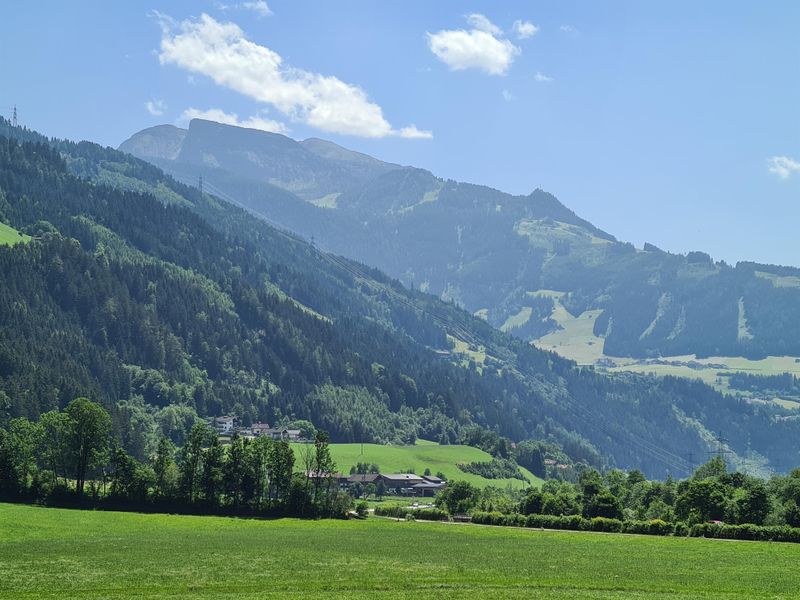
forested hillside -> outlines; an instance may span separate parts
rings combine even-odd
[[[155,163],[179,179],[194,184],[201,174],[213,189],[286,228],[314,239],[324,248],[370,264],[412,286],[452,301],[526,340],[534,340],[561,327],[552,314],[562,306],[575,318],[590,309],[600,312],[593,329],[608,356],[655,357],[687,354],[762,357],[769,355],[800,355],[800,270],[745,262],[732,267],[699,251],[683,255],[669,254],[648,243],[642,250],[619,241],[574,214],[551,195],[539,189],[527,196],[515,196],[487,187],[441,179],[424,170],[388,164],[320,140],[295,141],[280,135],[193,119],[188,130],[155,127],[133,136],[120,147]],[[541,294],[542,290],[562,293],[560,300]]]
[[[723,432],[735,456],[796,465],[798,423],[780,409],[754,405],[721,395],[700,383],[627,375],[611,378],[529,346],[448,303],[405,287],[376,271],[326,253],[209,194],[177,182],[156,168],[113,149],[49,139],[2,122],[0,147],[0,221],[34,237],[29,243],[0,247],[0,380],[2,419],[21,414],[32,418],[82,395],[98,400],[111,411],[118,436],[136,457],[151,451],[159,430],[180,443],[196,418],[234,412],[246,421],[307,419],[330,432],[333,441],[407,442],[420,437],[447,443],[458,441],[476,425],[517,441],[533,437],[559,443],[574,460],[640,468],[653,475],[689,471],[684,452],[704,453],[712,444],[712,432]]]

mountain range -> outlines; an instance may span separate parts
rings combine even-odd
[[[264,201],[329,215],[337,228],[350,222],[272,183],[249,180],[217,168],[202,169],[203,187],[186,185],[156,166],[123,152],[87,142],[60,141],[0,120],[0,220],[20,241],[0,246],[0,422],[19,415],[32,417],[84,395],[98,400],[111,411],[119,439],[135,456],[147,456],[161,433],[180,443],[195,420],[233,412],[246,422],[306,420],[329,431],[333,440],[407,444],[418,437],[448,443],[502,435],[516,441],[535,438],[561,447],[575,462],[640,469],[654,476],[688,473],[695,458],[719,446],[716,437],[722,435],[733,462],[747,460],[766,469],[797,463],[799,423],[789,410],[722,394],[697,381],[631,374],[607,375],[531,346],[449,301],[408,286],[374,268],[329,252],[271,223],[216,186],[238,181]],[[426,172],[379,163],[322,142],[299,144],[296,181],[305,180],[303,168],[324,160],[328,170],[315,181],[313,194],[328,192],[337,176],[357,185],[428,180]],[[454,182],[444,182],[439,197],[427,203],[446,213],[447,201],[478,190],[508,204],[505,211],[528,215],[557,214],[560,222],[588,232],[590,227],[542,191],[524,199]],[[168,128],[174,138],[160,146],[180,157],[190,136]],[[336,197],[356,208],[368,199],[352,188]],[[388,215],[408,204],[388,193],[380,197]],[[603,243],[617,243],[597,229],[591,234]],[[187,165],[174,159],[149,157],[156,163]],[[501,249],[501,240],[485,241]]]
[[[452,302],[529,342],[561,329],[564,320],[556,317],[591,319],[592,331],[605,356],[650,358],[694,354],[698,356],[743,356],[756,359],[772,355],[800,355],[800,269],[744,262],[731,266],[699,250],[683,255],[666,252],[649,243],[639,250],[579,217],[550,194],[538,189],[526,196],[515,196],[488,187],[442,179],[423,169],[387,163],[318,138],[296,141],[282,135],[194,119],[186,130],[168,125],[145,129],[124,142],[119,148],[154,164],[184,183],[196,185],[201,176],[208,189],[280,227],[293,231],[323,248],[380,269],[407,285]]]

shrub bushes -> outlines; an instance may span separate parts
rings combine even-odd
[[[588,521],[579,515],[566,515],[562,516],[544,515],[529,515],[526,520],[525,526],[531,528],[541,528],[565,530],[584,530],[588,529]]]
[[[701,537],[723,539],[800,543],[800,529],[787,526],[761,526],[749,524],[733,525],[718,523],[705,523],[688,526],[683,523],[672,524],[659,519],[640,521],[624,521],[602,517],[587,519],[579,515],[554,516],[537,514],[525,515],[509,513],[475,511],[472,515],[472,523],[486,525],[537,528],[560,530],[585,531],[683,537]],[[376,515],[400,518],[437,521],[445,520],[449,517],[445,511],[436,508],[414,509],[399,504],[379,506],[375,510]]]
[[[410,514],[417,520],[423,520],[434,521],[447,520],[448,515],[445,511],[435,508],[423,508],[413,509],[405,505],[397,504],[389,504],[377,506],[374,513],[377,516],[383,516],[404,519]]]
[[[800,543],[800,529],[787,526],[761,526],[749,524],[735,525],[716,523],[702,523],[690,527],[682,523],[671,524],[659,519],[643,521],[625,521],[600,517],[586,519],[579,515],[558,516],[534,514],[526,516],[514,513],[506,514],[495,512],[475,512],[472,516],[472,522],[477,524],[580,531],[586,531],[684,537],[686,536],[725,539]]]
[[[655,535],[671,535],[675,530],[675,526],[660,519],[654,519],[645,521],[626,521],[623,525],[622,532],[634,534]],[[686,536],[686,533],[681,534]],[[682,535],[677,533],[675,535]]]
[[[526,520],[526,516],[515,513],[507,514],[497,512],[479,512],[472,513],[472,522],[478,524],[502,526],[525,526]]]
[[[690,537],[699,537],[742,540],[784,542],[800,543],[800,529],[787,526],[760,526],[748,524],[736,525],[709,523],[693,525],[689,531]]]
[[[594,517],[589,522],[589,530],[599,532],[607,532],[618,533],[623,530],[623,523],[621,520],[617,519],[602,517]]]

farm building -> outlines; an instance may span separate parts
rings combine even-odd
[[[385,486],[399,495],[420,496],[432,496],[445,487],[446,483],[437,477],[431,476],[421,476],[411,473],[403,473],[399,474],[380,474],[379,480],[384,482]]]
[[[348,477],[348,484],[351,485],[356,483],[360,483],[364,485],[371,483],[377,484],[377,480],[381,478],[381,475],[376,473],[370,473],[366,474],[353,474]]]

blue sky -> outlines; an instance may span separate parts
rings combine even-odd
[[[222,118],[285,131],[294,138],[322,137],[391,161],[424,167],[443,177],[485,184],[519,194],[541,186],[594,224],[639,246],[646,241],[676,252],[701,249],[730,262],[744,259],[799,265],[800,161],[800,3],[688,2],[347,2],[287,0],[227,2],[30,2],[5,10],[0,25],[0,112],[7,116],[15,103],[22,123],[50,135],[117,145],[138,129],[161,123],[185,124],[185,116],[212,110]]]

